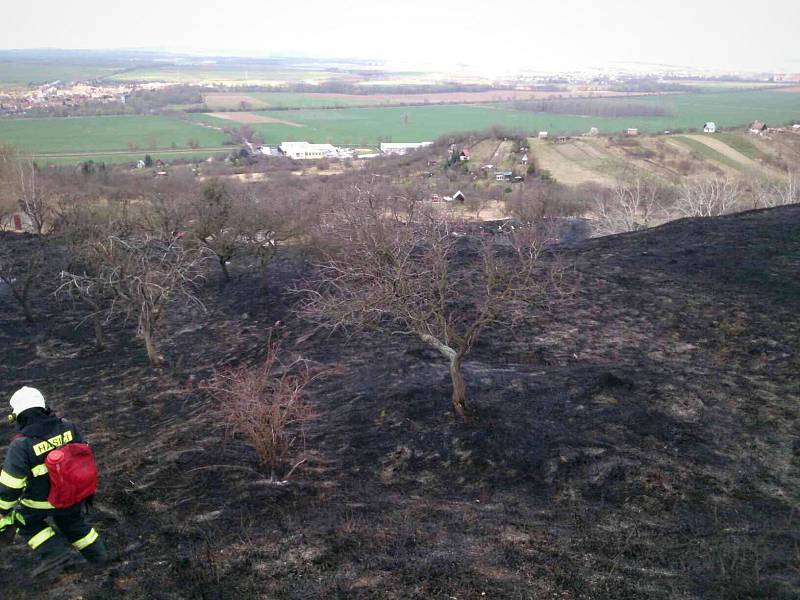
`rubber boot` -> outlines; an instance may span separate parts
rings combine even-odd
[[[58,537],[54,537],[36,550],[38,557],[38,564],[33,568],[31,572],[34,577],[45,574],[49,574],[56,575],[69,566],[74,566],[78,564],[76,561],[77,556],[73,552],[71,548],[64,543]]]
[[[108,564],[109,560],[109,554],[102,538],[99,538],[87,547],[80,551],[82,556],[90,563],[94,566],[99,567]]]

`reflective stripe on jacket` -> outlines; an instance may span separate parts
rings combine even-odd
[[[44,462],[49,451],[71,442],[84,442],[83,438],[75,425],[68,421],[32,408],[33,413],[29,415],[23,413],[24,421],[18,427],[18,436],[10,443],[0,475],[0,510],[9,510],[19,503],[29,508],[46,510],[53,508],[47,500],[50,489],[50,482]]]

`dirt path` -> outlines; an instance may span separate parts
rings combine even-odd
[[[243,124],[267,123],[272,124],[281,124],[296,127],[303,127],[303,125],[293,122],[248,112],[211,112],[206,115]]]
[[[755,168],[759,167],[758,163],[747,157],[718,139],[712,137],[708,135],[684,135],[683,137],[694,140],[703,144],[736,162],[748,167]]]

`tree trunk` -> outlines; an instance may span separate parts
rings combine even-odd
[[[31,302],[31,290],[33,286],[33,276],[29,276],[25,281],[21,292],[17,296],[27,322],[32,323],[36,321],[33,313]]]
[[[158,366],[161,364],[162,360],[156,348],[152,334],[152,326],[144,321],[141,321],[140,328],[149,361],[152,366]]]
[[[103,330],[101,321],[99,315],[95,314],[93,317],[93,325],[95,337],[95,343],[97,351],[101,351],[105,349],[105,343]]]
[[[226,283],[230,282],[230,278],[229,271],[228,271],[226,263],[226,259],[222,257],[217,257],[219,258],[219,262],[224,278],[224,282]]]
[[[467,409],[466,386],[462,372],[462,358],[458,355],[450,359],[450,372],[453,388],[452,398],[453,408],[457,415],[465,419],[467,418]]]
[[[466,385],[463,377],[462,368],[463,355],[433,336],[427,333],[418,332],[420,339],[429,344],[449,360],[451,381],[453,385],[453,391],[452,398],[453,408],[457,415],[464,419],[468,417],[467,410]]]

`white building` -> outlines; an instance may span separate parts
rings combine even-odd
[[[708,122],[704,124],[703,132],[708,133],[716,133],[717,127],[716,129],[716,124],[713,122]]]
[[[338,149],[334,146],[330,144],[314,144],[306,142],[282,142],[279,148],[281,153],[293,159],[299,160],[312,159],[332,158],[338,156]]]
[[[541,139],[547,139],[548,137],[548,132],[546,131],[539,131],[538,134],[538,138]]]
[[[416,150],[423,147],[427,147],[432,145],[432,142],[419,142],[415,143],[380,143],[380,149],[381,153],[387,155],[403,155],[410,151]]]

